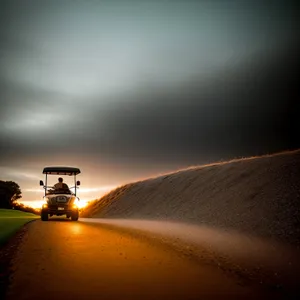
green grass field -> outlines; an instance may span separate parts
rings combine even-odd
[[[39,216],[33,214],[10,209],[0,209],[0,247],[25,224],[28,222],[33,220],[39,218]]]

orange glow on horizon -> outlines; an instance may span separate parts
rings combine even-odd
[[[23,204],[23,205],[31,207],[37,209],[37,208],[41,208],[42,206],[43,203],[44,205],[45,201],[41,200],[36,200],[34,201],[18,201],[19,204]]]
[[[35,200],[27,201],[23,200],[25,201],[18,201],[19,204],[23,204],[23,205],[31,207],[37,209],[37,208],[41,208],[42,206],[45,202],[44,200]],[[88,203],[89,202],[83,199],[80,199],[80,201],[77,201],[75,202],[78,207],[78,208],[82,208],[86,206]]]
[[[78,208],[82,208],[86,206],[88,204],[87,201],[81,199],[80,201],[76,201],[76,206],[77,204]]]

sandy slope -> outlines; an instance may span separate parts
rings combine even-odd
[[[196,167],[139,182],[126,185],[111,192],[102,198],[82,214],[83,217],[119,218],[159,220],[174,220],[223,229],[232,229],[253,235],[271,238],[299,246],[300,242],[300,150],[273,155],[236,160],[228,162]]]

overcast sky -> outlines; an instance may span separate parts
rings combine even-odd
[[[299,6],[296,1],[195,1],[181,0],[149,1],[51,0],[36,1],[26,0],[0,0],[0,179],[17,181],[23,191],[24,200],[39,200],[43,192],[35,192],[44,166],[59,165],[79,166],[82,170],[82,190],[80,196],[86,199],[95,198],[113,186],[184,167],[242,156],[265,154],[299,147],[299,130],[296,123],[298,92],[299,40],[298,33]],[[291,135],[292,129],[298,131]]]

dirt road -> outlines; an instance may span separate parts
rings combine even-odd
[[[230,299],[265,299],[268,295],[257,286],[242,285],[236,278],[229,277],[221,270],[186,257],[171,248],[147,238],[142,238],[128,232],[124,232],[98,224],[73,222],[66,220],[53,219],[48,222],[36,221],[28,225],[28,231],[13,260],[11,283],[8,289],[7,299],[87,299]]]

